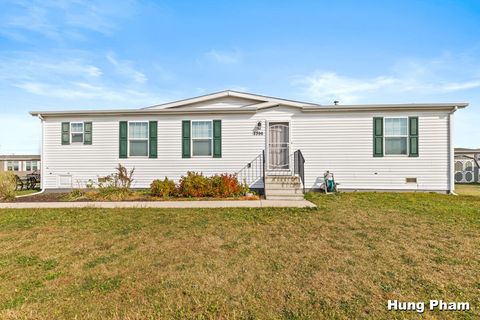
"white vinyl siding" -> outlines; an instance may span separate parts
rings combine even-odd
[[[419,157],[381,157],[372,159],[373,141],[372,137],[373,125],[372,118],[380,114],[369,112],[337,112],[303,113],[296,108],[278,107],[260,111],[256,114],[218,114],[206,116],[192,114],[186,115],[151,115],[148,120],[158,121],[158,158],[136,157],[118,160],[119,136],[118,121],[141,122],[145,120],[144,115],[132,116],[88,116],[95,124],[95,144],[86,149],[77,144],[62,145],[57,133],[61,131],[61,122],[86,121],[82,117],[46,118],[44,125],[43,174],[45,188],[58,188],[58,176],[71,175],[73,186],[82,186],[89,180],[112,173],[119,162],[130,169],[135,168],[133,187],[146,188],[155,179],[166,176],[176,181],[188,171],[196,171],[208,175],[227,172],[236,173],[265,150],[266,135],[254,135],[253,130],[260,120],[265,131],[265,121],[290,123],[290,154],[300,148],[305,158],[306,188],[318,188],[325,171],[329,170],[335,174],[336,181],[340,183],[340,189],[373,190],[415,190],[448,191],[449,160],[448,137],[448,112],[424,111],[414,112],[419,118],[419,148],[421,152]],[[187,118],[193,121],[209,121],[213,118],[222,120],[222,158],[212,161],[211,157],[182,158],[182,121]],[[409,117],[411,112],[381,111],[381,117]],[[417,183],[406,183],[406,177],[417,178]],[[260,181],[254,187],[262,187]]]
[[[448,112],[416,112],[419,118],[419,150],[421,150],[419,157],[391,156],[372,158],[373,142],[372,136],[373,128],[372,118],[379,115],[366,112],[348,113],[343,114],[339,112],[319,115],[299,115],[297,119],[291,122],[292,142],[292,151],[300,148],[306,161],[305,165],[306,183],[307,188],[319,188],[323,175],[328,170],[334,173],[336,182],[340,183],[339,189],[368,190],[414,190],[447,191],[449,187],[448,179],[449,175]],[[386,112],[382,116],[409,116],[409,112]],[[417,184],[407,184],[404,180],[408,177],[417,177]]]

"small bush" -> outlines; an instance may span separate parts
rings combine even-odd
[[[117,165],[116,172],[104,177],[99,178],[95,189],[95,184],[93,180],[89,180],[86,185],[89,190],[88,192],[74,191],[67,196],[67,200],[77,200],[82,199],[104,201],[115,201],[128,200],[132,199],[134,193],[129,189],[134,181],[133,176],[135,170],[134,168],[129,171],[123,165],[119,164]],[[78,194],[81,192],[82,195]]]
[[[206,177],[201,173],[187,172],[187,176],[183,176],[180,180],[178,188],[178,193],[185,197],[219,197],[223,198],[240,196],[249,191],[248,187],[241,185],[236,176],[232,174],[227,174],[215,175],[210,177]]]
[[[186,176],[182,176],[180,180],[179,187],[179,192],[182,196],[187,197],[203,197],[210,196],[211,190],[210,186],[211,182],[209,178],[205,177],[202,173],[198,173],[189,171]]]
[[[11,172],[0,172],[0,200],[4,200],[7,201],[11,200],[15,198],[16,180],[15,174]]]
[[[99,182],[98,185],[99,188],[111,188],[111,187],[115,188],[130,189],[131,185],[134,182],[133,175],[135,171],[135,167],[129,171],[123,165],[119,164],[117,168],[116,167],[116,172],[100,179],[103,182]]]
[[[223,174],[219,175],[215,175],[211,177],[211,195],[215,197],[231,197],[243,195],[245,191],[242,185],[238,181],[237,177],[232,174]]]
[[[152,195],[155,196],[159,197],[168,198],[176,195],[177,191],[176,186],[174,181],[170,180],[169,180],[166,176],[164,180],[155,180],[151,183],[150,190]]]
[[[91,200],[98,200],[117,201],[126,200],[130,199],[133,193],[130,189],[126,188],[121,188],[113,186],[105,186],[107,187],[102,187],[97,190],[88,192],[86,193],[86,197]]]

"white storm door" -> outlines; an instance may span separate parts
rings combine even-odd
[[[270,122],[268,125],[268,170],[290,170],[289,156],[290,142],[289,122]]]

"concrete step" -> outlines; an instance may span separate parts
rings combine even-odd
[[[303,190],[301,189],[268,189],[267,187],[266,192],[266,196],[275,195],[302,195],[303,197]]]
[[[279,183],[269,183],[265,184],[266,189],[302,189],[302,185],[301,184],[297,184]]]
[[[292,196],[278,195],[273,195],[271,196],[266,196],[266,199],[269,200],[304,200],[304,199],[303,195],[299,196],[299,195]]]
[[[265,177],[266,183],[300,183],[300,178],[296,176],[267,176]]]

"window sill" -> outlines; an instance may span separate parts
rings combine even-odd
[[[406,155],[384,155],[384,157],[393,158],[404,158],[404,157],[408,158],[410,156]]]

